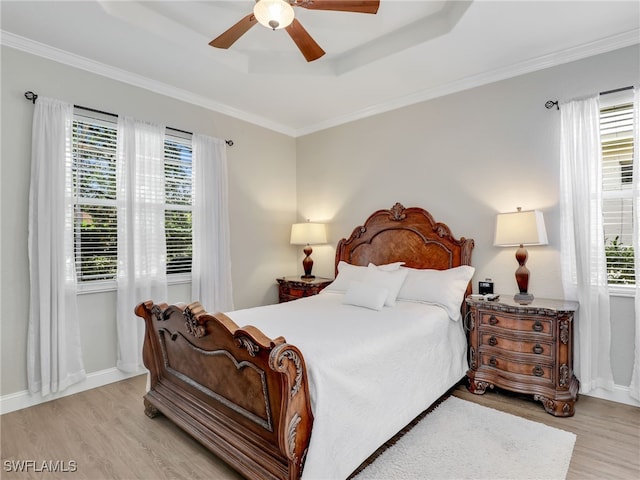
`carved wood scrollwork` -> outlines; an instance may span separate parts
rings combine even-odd
[[[250,356],[254,357],[259,352],[260,347],[246,336],[236,337],[236,341],[239,346],[246,349]]]
[[[398,201],[389,211],[389,218],[394,221],[401,221],[405,219],[406,218],[406,214],[404,213],[405,207],[401,204]]]
[[[288,438],[288,448],[291,455],[291,459],[293,460],[294,464],[298,464],[298,459],[295,453],[295,448],[297,432],[297,427],[301,420],[301,418],[297,412],[296,412],[291,419],[289,423],[287,432]]]
[[[280,353],[281,350],[287,347],[287,344],[282,344],[272,351],[272,361],[275,357],[275,365],[278,371],[284,371],[286,368],[284,364],[284,360],[293,362],[296,373],[295,378],[290,393],[290,398],[293,398],[301,388],[303,372],[301,359],[297,353],[293,350],[289,349],[284,350],[284,352]]]
[[[566,387],[568,383],[569,379],[569,368],[566,364],[562,364],[560,367],[559,384],[562,387]]]
[[[184,316],[186,321],[185,324],[188,333],[189,333],[197,338],[200,338],[206,335],[206,330],[204,326],[199,324],[195,316],[190,308],[186,307],[184,311]]]
[[[292,350],[288,350],[283,353],[282,359],[286,358],[293,362],[296,370],[296,374],[295,381],[290,394],[292,399],[296,395],[300,388],[302,380],[302,369],[300,357]]]
[[[568,344],[569,340],[569,321],[565,319],[561,321],[560,322],[560,339],[563,344]]]
[[[479,381],[473,380],[474,390],[475,393],[482,394],[486,391],[487,388],[493,388],[493,386],[491,383],[483,381]]]
[[[433,231],[440,237],[443,238],[451,236],[451,232],[447,226],[443,224],[439,223],[433,227]]]
[[[155,317],[157,321],[163,321],[167,319],[164,314],[162,309],[157,305],[154,304],[151,310],[152,313]]]
[[[551,412],[555,410],[555,401],[549,398],[539,394],[535,394],[534,396],[534,400],[539,401],[542,403],[546,411]]]
[[[474,347],[470,346],[472,347],[469,347],[470,355],[470,366],[473,370],[477,369],[477,365],[475,351]]]
[[[557,414],[560,416],[568,416],[572,415],[572,404],[568,402],[556,401],[552,399],[546,397],[542,395],[536,394],[533,399],[541,402],[548,413]]]
[[[304,466],[305,464],[308,451],[308,448],[305,448],[302,455],[300,462],[300,470],[302,471],[304,470]]]
[[[357,230],[357,234],[355,238],[359,238],[360,237],[367,231],[366,227],[362,226],[360,226]]]

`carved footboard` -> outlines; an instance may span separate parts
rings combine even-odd
[[[240,328],[224,314],[207,314],[199,303],[169,305],[148,301],[138,305],[134,313],[145,319],[146,329],[143,351],[144,364],[150,370],[150,391],[144,396],[145,411],[151,418],[160,412],[170,419],[247,478],[264,479],[298,479],[301,474],[309,442],[313,420],[310,404],[306,369],[302,353],[282,337],[271,340],[255,327]]]

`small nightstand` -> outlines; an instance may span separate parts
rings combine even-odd
[[[281,303],[318,294],[323,289],[333,281],[333,280],[327,278],[317,277],[310,279],[304,279],[299,276],[292,276],[290,277],[281,277],[276,279],[279,285],[279,302]]]
[[[533,395],[535,400],[541,401],[546,411],[552,415],[565,417],[574,415],[574,405],[577,400],[579,383],[573,373],[573,317],[579,306],[576,302],[536,298],[531,304],[523,305],[514,302],[511,296],[504,295],[497,301],[486,301],[467,298],[466,303],[470,306],[469,331],[469,391],[478,394],[484,394],[487,387],[491,388],[495,386],[517,392]]]

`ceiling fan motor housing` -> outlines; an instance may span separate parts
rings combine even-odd
[[[255,16],[259,23],[266,27],[270,28],[274,30],[284,28],[291,24],[295,15],[293,8],[289,1],[283,0],[258,0],[255,5],[253,10]]]
[[[244,34],[257,23],[273,30],[280,29],[285,29],[308,62],[316,60],[326,54],[323,50],[295,17],[293,6],[313,10],[320,10],[376,14],[380,5],[380,0],[256,0],[252,14],[248,14],[231,27],[210,42],[209,45],[217,48],[228,49]]]

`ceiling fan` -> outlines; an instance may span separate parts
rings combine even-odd
[[[208,44],[214,47],[227,49],[252,27],[257,23],[274,30],[284,28],[291,37],[308,62],[314,61],[325,54],[324,50],[320,47],[302,25],[295,17],[293,7],[299,7],[311,10],[325,10],[376,14],[379,6],[379,0],[256,0],[253,12],[243,18]]]

